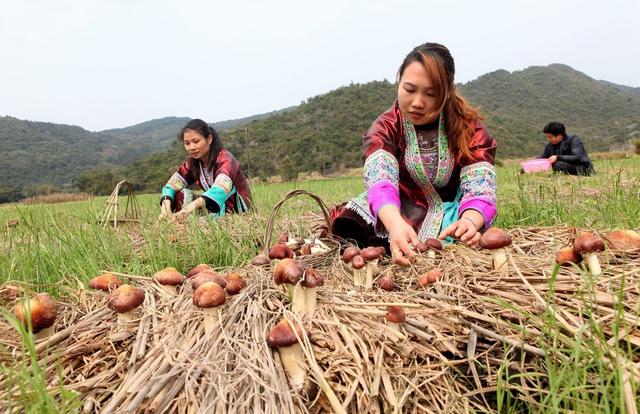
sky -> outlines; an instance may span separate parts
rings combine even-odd
[[[309,98],[349,84],[387,79],[393,81],[403,57],[415,46],[428,41],[446,44],[456,61],[456,82],[466,82],[498,69],[513,71],[536,65],[563,63],[592,77],[639,88],[640,84],[640,0],[536,0],[486,1],[470,0],[385,0],[261,0],[207,1],[113,0],[0,0],[0,116],[81,126],[92,131],[120,128],[167,116],[197,117],[212,122],[245,117],[296,105]]]

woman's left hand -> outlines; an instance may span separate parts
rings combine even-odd
[[[442,231],[438,238],[442,240],[449,236],[459,240],[471,247],[475,247],[478,245],[481,235],[477,227],[479,224],[481,228],[484,224],[484,220],[481,214],[473,211],[473,218],[467,215],[469,210],[465,211],[465,215]],[[482,223],[478,223],[479,220]]]

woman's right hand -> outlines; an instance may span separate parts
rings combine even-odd
[[[170,217],[172,213],[171,208],[171,200],[167,199],[166,199],[162,201],[161,206],[161,210],[159,218],[161,219],[163,218]]]
[[[418,243],[418,238],[417,234],[411,225],[406,222],[402,217],[397,207],[393,205],[385,205],[378,212],[378,217],[384,225],[388,233],[391,253],[395,263],[407,267],[410,263],[408,258],[414,255],[414,250],[413,246]]]

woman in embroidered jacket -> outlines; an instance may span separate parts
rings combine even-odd
[[[454,60],[446,47],[435,43],[426,43],[417,47],[407,55],[398,71],[398,98],[391,108],[378,117],[363,138],[365,193],[335,208],[332,213],[334,234],[344,238],[356,240],[361,245],[388,245],[393,256],[401,262],[413,254],[413,244],[431,238],[455,238],[473,247],[478,244],[481,230],[489,227],[496,214],[496,178],[494,166],[496,143],[482,122],[479,113],[458,94],[454,80]]]
[[[173,212],[183,217],[203,207],[212,213],[221,216],[228,212],[246,212],[250,206],[251,198],[248,182],[242,171],[240,163],[236,159],[229,151],[223,148],[217,132],[201,119],[193,119],[185,125],[178,137],[182,141],[189,156],[163,188],[161,202],[161,216],[169,216]],[[185,189],[194,183],[205,191],[201,196],[183,206],[185,199]]]

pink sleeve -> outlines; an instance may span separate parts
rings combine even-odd
[[[373,216],[377,218],[378,211],[383,205],[391,204],[400,208],[400,200],[398,187],[386,179],[375,183],[368,189],[367,196],[370,210]]]
[[[467,201],[463,201],[460,205],[459,210],[459,216],[462,216],[462,214],[465,210],[470,209],[476,210],[481,213],[483,217],[485,222],[484,229],[491,227],[493,221],[497,213],[496,205],[488,201],[475,198],[477,199],[471,199]]]

